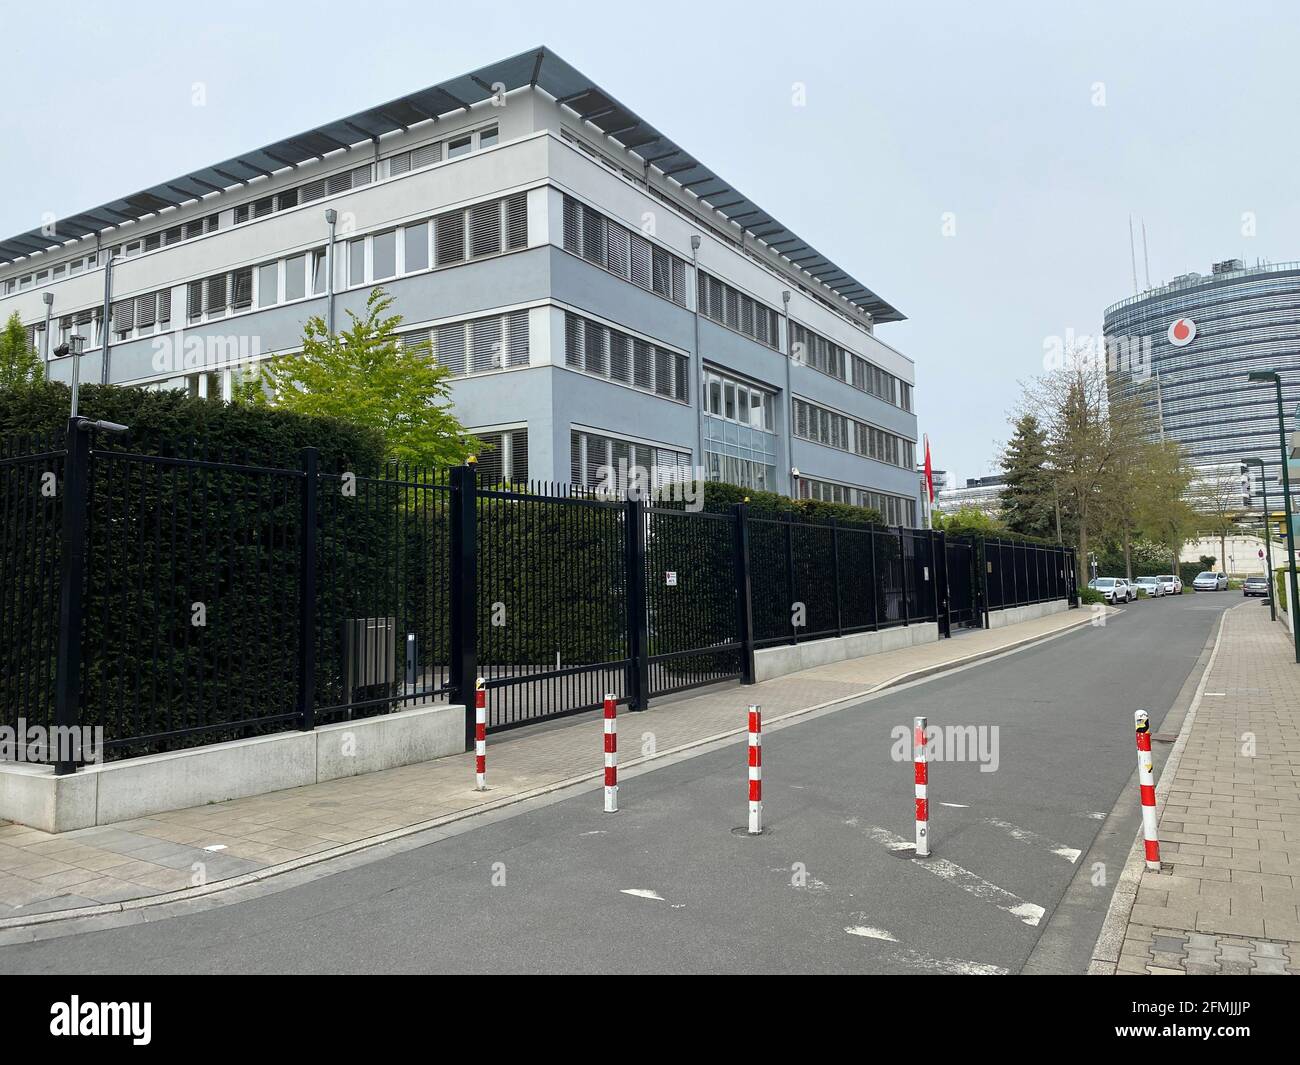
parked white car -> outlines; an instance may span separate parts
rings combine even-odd
[[[1228,578],[1227,573],[1207,571],[1199,574],[1194,578],[1193,587],[1194,591],[1209,591],[1226,590],[1228,586]]]
[[[1181,595],[1182,591],[1182,583],[1181,579],[1178,575],[1170,574],[1157,575],[1156,580],[1161,582],[1165,594]]]
[[[1165,586],[1157,576],[1142,576],[1135,579],[1133,583],[1137,590],[1145,592],[1147,596],[1153,598],[1165,596]]]
[[[1136,598],[1136,592],[1125,579],[1112,577],[1098,577],[1090,581],[1088,586],[1102,594],[1107,603],[1113,604],[1129,602]]]

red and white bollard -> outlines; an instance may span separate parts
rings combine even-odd
[[[761,782],[762,752],[761,706],[751,704],[748,709],[748,763],[749,785],[749,817],[748,834],[754,835],[762,833],[762,786]]]
[[[476,782],[478,791],[487,791],[486,782],[486,699],[485,680],[481,677],[476,681],[475,702],[476,713],[475,722],[475,746]]]
[[[606,813],[617,812],[617,800],[618,787],[617,780],[617,740],[616,697],[612,694],[607,694],[604,699],[604,809]]]
[[[1135,714],[1136,742],[1138,752],[1139,776],[1146,869],[1159,872],[1161,866],[1159,849],[1149,717],[1145,710],[1137,710]]]
[[[918,716],[914,720],[914,769],[915,791],[915,852],[917,857],[925,857],[929,856],[928,803],[927,718]]]

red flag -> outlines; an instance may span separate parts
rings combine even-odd
[[[928,493],[929,503],[933,505],[935,495],[933,481],[933,473],[931,459],[930,449],[928,441],[928,433],[924,437],[924,471],[926,484]]]

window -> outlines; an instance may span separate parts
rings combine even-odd
[[[482,441],[485,446],[477,456],[478,483],[482,486],[522,484],[528,481],[527,430],[522,428],[502,431],[486,432],[471,429],[470,433]]]
[[[404,270],[408,273],[426,270],[429,264],[429,222],[422,222],[416,225],[407,227],[403,230],[404,238]]]
[[[706,369],[704,376],[707,414],[767,432],[774,431],[774,399],[773,394],[735,378],[731,378],[711,369]]]
[[[286,259],[284,263],[284,297],[286,301],[294,300],[302,298],[306,295],[306,255],[298,255]]]
[[[312,272],[312,294],[321,294],[326,292],[328,280],[327,276],[328,248],[320,248],[312,252],[311,268]]]
[[[250,267],[235,271],[232,275],[231,298],[231,310],[240,310],[249,308],[252,304],[253,271]]]
[[[396,230],[390,230],[376,235],[372,238],[372,280],[378,280],[387,279],[396,276]]]
[[[702,271],[697,271],[697,304],[699,313],[712,320],[744,334],[775,350],[779,350],[779,316],[778,312]]]
[[[348,285],[360,285],[366,282],[365,264],[365,241],[363,237],[348,242]]]
[[[563,205],[563,245],[566,250],[638,286],[654,292],[682,306],[686,306],[685,261],[662,248],[656,246],[642,236],[566,196]]]
[[[519,311],[501,315],[492,315],[404,334],[401,339],[405,347],[422,346],[433,360],[446,367],[455,377],[529,365],[528,311]]]
[[[258,268],[257,293],[257,304],[259,308],[273,305],[278,302],[279,264],[277,262],[264,265]],[[299,260],[299,268],[301,271],[301,260]]]
[[[493,146],[498,143],[499,134],[497,125],[492,125],[479,131],[479,145],[480,149]]]
[[[449,159],[454,158],[469,153],[471,149],[471,136],[467,134],[453,139],[448,142],[447,155]]]
[[[633,469],[641,476],[648,474],[654,482],[663,483],[690,478],[691,452],[617,438],[574,428],[571,432],[571,481],[575,484],[591,487],[604,486],[614,487],[620,493],[626,490]]]
[[[687,356],[629,336],[607,326],[566,312],[565,327],[565,364],[575,369],[684,403],[689,402]]]
[[[463,261],[465,257],[465,239],[464,212],[458,211],[444,214],[436,217],[435,224],[436,265],[440,266]]]
[[[498,253],[501,249],[501,203],[497,201],[473,206],[470,210],[470,258],[477,258]]]

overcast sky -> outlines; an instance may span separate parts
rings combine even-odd
[[[1153,283],[1232,257],[1278,261],[1300,259],[1300,61],[1300,6],[1284,3],[1089,3],[1067,14],[1055,4],[728,2],[434,4],[226,1],[216,5],[1,2],[6,48],[0,67],[0,127],[5,158],[0,230],[6,236],[38,226],[45,211],[62,217],[526,49],[548,45],[909,316],[907,322],[879,327],[879,336],[917,362],[919,430],[930,435],[935,465],[964,478],[993,472],[1020,381],[1040,371],[1047,337],[1097,333],[1105,306],[1132,294],[1127,218],[1146,219]],[[194,83],[205,85],[206,106],[192,106]],[[806,105],[794,106],[794,85],[805,86]],[[1254,217],[1254,236],[1242,234],[1247,211]]]

